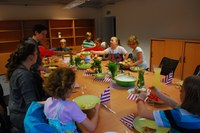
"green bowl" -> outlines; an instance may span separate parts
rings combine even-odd
[[[96,79],[104,79],[106,75],[105,73],[97,73],[95,76]]]
[[[120,74],[116,76],[115,75],[115,80],[117,84],[121,86],[128,87],[134,85],[137,79],[133,76],[125,74]]]
[[[79,70],[80,69],[84,69],[83,70],[87,69],[91,67],[91,64],[82,64],[78,65]]]

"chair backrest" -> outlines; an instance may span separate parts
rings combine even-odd
[[[160,63],[159,67],[161,67],[161,73],[159,74],[163,75],[167,75],[171,72],[173,72],[174,75],[177,66],[179,62],[179,60],[175,60],[167,57],[163,57]]]
[[[200,76],[200,65],[197,65],[197,66],[193,74],[194,75]]]

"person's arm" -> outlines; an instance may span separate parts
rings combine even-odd
[[[99,55],[103,55],[106,54],[105,50],[103,51],[91,51],[91,53]]]
[[[150,90],[156,95],[167,104],[171,107],[173,108],[177,106],[179,104],[177,102],[171,99],[166,95],[159,91],[156,87],[153,86],[148,89],[152,89]]]
[[[145,105],[144,101],[146,98],[146,93],[140,93],[140,94],[137,100],[136,99],[137,109],[138,115],[141,117],[149,119],[154,120],[153,113],[153,111],[152,110],[148,110],[146,106]]]
[[[136,66],[142,63],[143,61],[143,57],[142,52],[139,52],[137,53],[138,59],[137,61],[133,63],[133,66]]]
[[[20,79],[18,80],[19,86],[21,89],[21,94],[24,100],[26,105],[27,105],[27,108],[31,103],[32,101],[36,101],[38,100],[36,96],[35,91],[37,89],[36,86],[33,81],[34,81],[34,78],[31,72],[27,71],[23,71],[23,73]]]
[[[84,126],[88,129],[88,130],[92,132],[93,131],[94,131],[96,127],[98,122],[99,112],[100,105],[98,103],[95,107],[95,113],[92,119],[91,120],[87,118],[82,122],[80,123]]]
[[[124,55],[124,60],[128,59],[128,53],[127,53],[125,54]]]

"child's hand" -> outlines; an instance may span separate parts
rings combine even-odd
[[[152,86],[150,87],[149,88],[153,94],[155,94],[160,91],[154,86]]]
[[[100,104],[98,102],[95,106],[95,110],[98,111],[100,108]]]
[[[142,92],[139,94],[139,98],[143,100],[145,100],[147,96],[147,93],[146,92]]]

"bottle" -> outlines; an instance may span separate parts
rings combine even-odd
[[[144,81],[144,74],[145,70],[139,70],[138,73],[138,79],[137,84],[138,88],[143,88],[145,84]]]
[[[59,38],[63,37],[61,36],[61,32],[58,32],[58,38]]]

